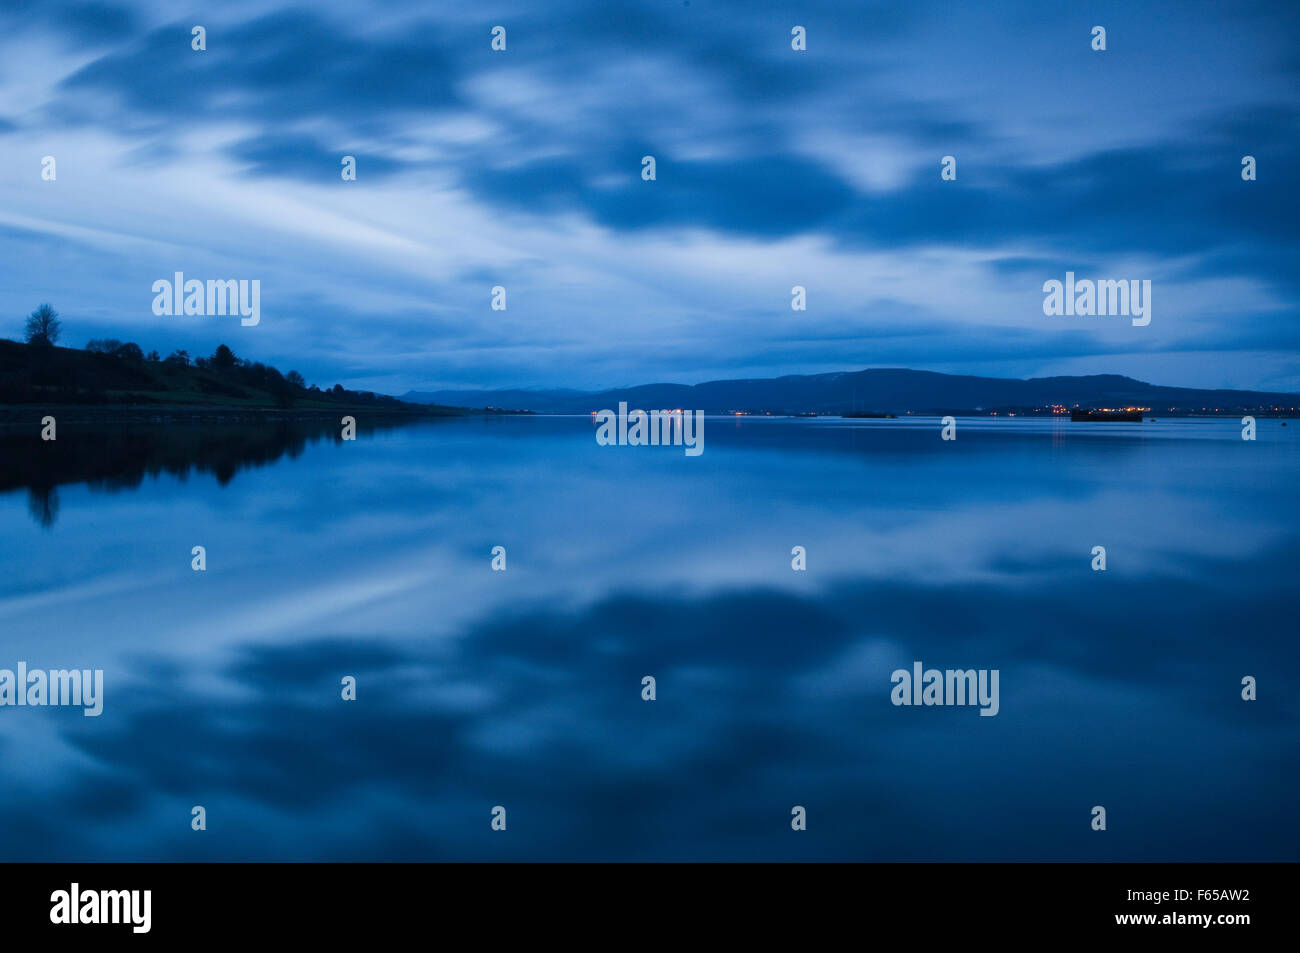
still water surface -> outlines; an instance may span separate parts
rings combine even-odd
[[[479,859],[1300,860],[1296,565],[1300,552],[1300,425],[1261,420],[1253,444],[1230,419],[1090,425],[1048,420],[961,420],[957,442],[940,441],[938,420],[708,419],[702,457],[674,448],[598,447],[587,417],[441,420],[369,431],[354,443],[282,426],[60,431],[57,450],[26,432],[0,434],[0,668],[103,668],[104,714],[90,719],[73,709],[0,707],[0,859]],[[919,660],[927,667],[1000,670],[1000,709],[892,706],[890,674]],[[792,806],[807,808],[808,831],[790,830]],[[507,832],[489,829],[493,806],[507,807]],[[1090,830],[1092,806],[1107,807],[1108,830]],[[807,572],[791,571],[791,547],[806,547]],[[1243,676],[1258,678],[1258,701],[1241,700]],[[490,571],[492,547],[506,547],[508,570]],[[340,700],[340,679],[357,678],[357,701]],[[656,676],[658,700],[641,700],[642,676]],[[208,830],[191,831],[192,806],[206,807]],[[193,546],[206,547],[207,571],[190,570]],[[1090,570],[1095,545],[1107,547],[1107,571]]]

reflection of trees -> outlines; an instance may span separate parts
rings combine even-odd
[[[32,486],[28,488],[28,509],[33,518],[43,527],[51,527],[56,520],[59,504],[57,488],[49,485],[43,486]]]
[[[340,441],[338,418],[291,419],[274,419],[244,423],[161,423],[149,425],[81,425],[59,423],[58,440],[41,441],[38,427],[0,427],[0,492],[27,488],[30,515],[43,526],[53,526],[59,507],[57,487],[62,484],[85,483],[93,489],[112,493],[139,488],[146,476],[154,478],[166,473],[184,481],[192,474],[210,474],[224,487],[242,470],[271,463],[286,455],[297,459],[309,444],[325,438]],[[371,422],[358,421],[359,436],[378,427],[397,426],[406,421],[396,418]]]

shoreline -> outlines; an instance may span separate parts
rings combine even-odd
[[[60,424],[81,424],[90,423],[163,425],[182,424],[241,424],[275,422],[336,422],[341,415],[351,415],[360,420],[415,420],[514,417],[589,417],[587,413],[540,413],[474,408],[341,404],[334,407],[244,407],[223,405],[151,404],[4,404],[0,406],[0,426],[38,425],[44,416],[55,416]],[[865,414],[737,412],[705,413],[710,419],[895,420],[937,419],[950,415],[960,419],[997,420],[1071,420],[1069,415],[1018,413],[974,413],[961,411],[890,414]],[[1197,419],[1239,420],[1243,413],[1181,413],[1165,411],[1159,418],[1164,420]],[[1294,414],[1255,412],[1249,415],[1261,419],[1295,419]]]
[[[336,407],[240,407],[234,406],[142,404],[125,405],[21,404],[17,405],[0,405],[0,425],[20,425],[39,424],[41,418],[48,415],[56,417],[60,424],[95,423],[157,424],[294,422],[337,421],[340,415],[351,415],[355,417],[412,420],[469,417],[481,412],[455,408],[396,407],[379,405],[340,404]]]

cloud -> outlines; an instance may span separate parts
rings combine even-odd
[[[771,155],[727,161],[675,161],[669,156],[657,156],[657,180],[641,181],[642,147],[629,146],[587,171],[568,161],[545,161],[505,170],[479,170],[470,174],[470,187],[484,201],[508,204],[532,214],[546,215],[581,208],[600,225],[617,230],[637,230],[652,227],[698,227],[756,235],[785,235],[813,230],[853,200],[852,189],[817,163],[791,156]]]
[[[30,29],[54,31],[66,42],[80,46],[92,46],[122,39],[131,35],[137,23],[137,16],[129,5],[91,0],[8,0],[0,9],[0,22],[11,36]]]
[[[385,177],[402,169],[404,164],[382,155],[344,148],[326,149],[313,138],[281,136],[249,138],[240,141],[228,148],[228,154],[239,163],[247,163],[250,174],[273,177],[291,176],[316,181],[339,175],[342,169],[341,157],[351,154],[366,176]]]
[[[272,123],[330,116],[371,126],[397,112],[424,112],[454,103],[449,60],[432,40],[436,32],[416,30],[379,40],[368,40],[304,9],[280,11],[226,28],[209,27],[205,52],[191,49],[191,25],[178,22],[154,29],[130,47],[107,54],[64,80],[62,90],[75,95],[100,93],[117,101],[125,115],[138,114],[186,126],[237,117]]]
[[[889,363],[1030,375],[1077,360],[1139,361],[1164,383],[1242,385],[1255,373],[1300,390],[1294,331],[1300,188],[1282,171],[1296,165],[1300,113],[1286,96],[1293,15],[1269,5],[1215,12],[1195,29],[1172,27],[1139,9],[1112,20],[1113,50],[1094,55],[1068,15],[1009,2],[991,8],[757,3],[739,10],[706,4],[521,2],[495,15],[456,9],[434,23],[419,3],[299,6],[244,0],[207,16],[208,50],[190,50],[190,25],[155,4],[19,6],[21,31],[0,39],[16,94],[0,100],[0,129],[32,146],[0,193],[5,225],[47,236],[39,245],[0,232],[0,249],[27,280],[0,291],[0,308],[23,313],[61,288],[70,338],[108,335],[210,351],[201,326],[160,325],[138,307],[146,276],[202,267],[263,277],[268,319],[240,353],[292,363],[311,378],[392,389],[498,385],[603,386]],[[1083,271],[1156,280],[1158,316],[1142,337],[1043,324],[1040,286],[1049,276]],[[791,285],[807,286],[813,307],[795,323],[783,319]],[[24,51],[77,47],[46,74]],[[486,290],[499,282],[511,290],[510,312],[485,311]],[[46,153],[59,157],[58,183],[41,182],[32,163]],[[38,252],[56,237],[69,257],[58,270]],[[1223,355],[1186,380],[1190,350]],[[508,51],[492,52],[489,29],[498,21],[508,27]],[[1241,155],[1257,156],[1259,181],[1240,180]],[[357,182],[339,180],[341,156],[358,157]],[[939,180],[941,156],[957,156],[958,181]],[[789,49],[794,23],[808,28],[808,51]],[[657,157],[657,181],[641,181],[641,156]],[[72,261],[81,280],[59,281]]]

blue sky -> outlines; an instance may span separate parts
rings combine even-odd
[[[241,355],[303,372],[310,381],[399,393],[411,388],[523,386],[599,387],[900,366],[997,376],[1119,372],[1159,383],[1300,391],[1300,269],[1300,7],[1292,3],[806,3],[600,0],[473,4],[231,1],[220,4],[9,0],[0,7],[0,256],[0,334],[18,338],[26,312],[46,300],[62,312],[68,346],[111,335],[151,348],[208,353],[223,341]],[[1042,283],[1070,270],[1082,277],[1151,279],[1153,321],[1044,316]],[[260,279],[262,323],[252,328],[226,317],[154,316],[152,283],[179,270],[188,277]],[[790,310],[791,286],[807,287],[808,311]],[[957,157],[957,181],[940,181],[941,156]],[[1257,157],[1258,181],[1241,181],[1241,156]],[[357,181],[340,179],[342,155],[358,158]],[[489,309],[492,286],[507,287],[507,311]],[[507,51],[490,50],[492,26],[507,28]],[[807,28],[807,51],[790,50],[792,26]],[[657,157],[657,181],[639,177],[644,154]],[[1090,49],[1092,26],[1107,28],[1107,51]],[[189,48],[194,24],[206,27],[207,51]],[[43,156],[56,157],[57,180],[41,180]]]

